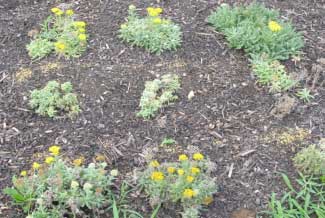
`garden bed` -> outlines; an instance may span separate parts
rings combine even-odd
[[[202,215],[208,218],[230,217],[233,212],[241,208],[246,208],[259,212],[266,209],[272,192],[282,193],[284,186],[278,173],[296,174],[290,158],[304,145],[317,141],[325,135],[325,86],[324,79],[325,25],[323,20],[325,4],[320,1],[264,1],[266,6],[280,9],[284,18],[292,21],[297,30],[303,33],[305,44],[301,60],[290,60],[285,62],[289,72],[295,72],[305,86],[309,87],[315,95],[313,101],[306,104],[298,100],[294,109],[282,119],[272,116],[271,112],[280,96],[270,94],[266,88],[258,85],[252,75],[248,60],[243,52],[229,49],[225,39],[206,23],[207,16],[224,1],[210,0],[173,1],[163,0],[158,5],[164,8],[164,14],[180,25],[183,32],[183,44],[176,52],[165,52],[160,55],[151,54],[140,48],[132,48],[118,38],[118,29],[125,20],[129,3],[145,10],[153,1],[117,1],[89,0],[70,3],[82,20],[87,21],[90,38],[87,52],[78,59],[66,60],[52,56],[32,63],[24,46],[30,42],[29,32],[38,28],[38,24],[48,15],[50,8],[65,1],[32,1],[15,0],[0,3],[0,184],[0,190],[11,185],[11,177],[30,165],[53,144],[61,145],[64,156],[71,158],[84,156],[89,163],[99,155],[104,155],[111,169],[118,168],[122,175],[132,174],[135,168],[142,168],[144,164],[143,153],[150,148],[159,145],[165,137],[174,138],[182,151],[186,145],[196,146],[217,165],[216,174],[219,188],[213,202]],[[28,105],[28,99],[31,90],[43,87],[49,80],[70,81],[78,95],[82,112],[74,121],[63,117],[53,119],[37,116]],[[167,73],[177,74],[181,79],[181,88],[178,92],[179,100],[162,110],[153,120],[143,120],[135,115],[139,110],[139,101],[146,82]],[[20,211],[12,208],[8,198],[0,194],[0,217],[24,217]],[[284,132],[294,133],[298,127],[309,133],[304,137],[283,144],[276,139]],[[142,196],[134,196],[139,213],[148,214],[152,210]],[[157,160],[161,162],[177,160],[179,152],[160,152]],[[176,208],[174,212],[164,209],[167,213],[161,212],[158,217],[173,218],[180,217]],[[18,77],[22,75],[29,77],[19,83]],[[194,98],[188,100],[189,91],[194,91]]]

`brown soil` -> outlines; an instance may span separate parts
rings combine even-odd
[[[287,61],[288,70],[301,76],[301,84],[312,89],[316,98],[310,103],[306,104],[299,102],[292,111],[282,119],[274,118],[270,112],[281,95],[271,95],[266,88],[258,86],[249,69],[247,59],[242,52],[229,49],[223,37],[206,24],[205,19],[220,4],[224,2],[231,3],[244,1],[201,0],[174,1],[170,0],[160,0],[160,6],[164,8],[164,15],[171,18],[182,26],[184,34],[182,47],[175,52],[166,52],[159,56],[150,54],[139,48],[132,48],[118,39],[117,31],[127,15],[128,5],[132,3],[141,8],[156,4],[151,0],[79,0],[71,1],[80,18],[88,22],[90,35],[89,49],[81,58],[72,60],[58,60],[52,56],[39,62],[31,62],[24,47],[30,40],[28,32],[38,27],[39,23],[48,15],[50,8],[60,3],[70,1],[22,0],[0,1],[0,189],[11,185],[11,177],[29,166],[37,158],[37,154],[46,151],[49,145],[58,144],[63,147],[64,155],[71,157],[84,156],[90,161],[98,154],[105,154],[111,161],[111,168],[118,167],[122,173],[132,172],[134,168],[145,166],[140,157],[144,148],[159,144],[164,137],[172,137],[181,144],[197,146],[218,165],[215,176],[219,178],[219,191],[213,203],[202,215],[208,218],[228,218],[232,212],[242,208],[248,208],[259,212],[266,209],[268,200],[272,192],[282,193],[284,186],[278,173],[295,174],[291,161],[295,148],[311,141],[317,141],[325,131],[325,101],[324,66],[319,59],[324,58],[325,46],[325,3],[321,0],[292,0],[284,1],[268,0],[264,1],[267,6],[280,9],[284,18],[291,20],[298,30],[303,32],[306,42],[304,53],[299,62]],[[71,81],[79,97],[83,111],[77,119],[72,121],[64,118],[54,120],[36,115],[28,106],[28,97],[31,90],[44,86],[48,80]],[[145,121],[136,117],[139,101],[145,82],[165,73],[175,73],[182,77],[182,88],[179,93],[180,100],[165,109],[153,120]],[[272,140],[264,140],[271,132],[296,127],[308,129],[312,134],[307,141],[284,146]],[[24,217],[18,209],[12,209],[7,197],[0,194],[0,217]],[[161,211],[160,218],[178,218],[177,212],[170,211],[165,213]],[[31,68],[32,74],[28,73],[24,82],[16,78],[16,72],[27,72]],[[144,214],[149,211],[150,207],[139,207],[140,212]],[[187,97],[192,89],[196,94],[190,102]],[[170,160],[178,154],[168,155]],[[56,62],[56,67],[47,67]]]

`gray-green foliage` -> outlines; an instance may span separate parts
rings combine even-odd
[[[71,83],[67,82],[60,85],[57,81],[49,81],[46,86],[42,89],[38,90],[37,89],[32,91],[30,97],[29,105],[34,109],[35,109],[37,113],[43,116],[56,117],[59,111],[63,111],[68,113],[69,117],[73,117],[77,115],[80,111],[78,100],[76,95],[72,92],[73,88]]]
[[[111,190],[114,177],[105,172],[106,163],[96,164],[92,163],[85,167],[80,167],[70,166],[61,159],[56,157],[54,162],[45,166],[41,169],[34,171],[31,175],[17,178],[15,175],[13,178],[13,187],[4,189],[5,193],[12,197],[14,203],[20,205],[29,216],[33,218],[51,218],[74,217],[97,217],[98,211],[112,204],[111,199]]]
[[[314,97],[310,92],[310,90],[306,88],[302,88],[304,89],[299,90],[296,95],[302,100],[305,102],[310,102]]]
[[[152,81],[147,81],[145,84],[145,88],[143,92],[141,97],[140,104],[141,110],[137,114],[137,116],[140,116],[146,119],[152,118],[159,109],[170,102],[175,101],[178,97],[174,94],[180,87],[179,76],[171,74],[166,74],[161,77],[161,79],[156,79]],[[162,93],[159,95],[157,94]]]
[[[283,178],[289,190],[289,191],[284,193],[281,198],[277,199],[275,193],[273,193],[271,198],[270,205],[270,211],[267,212],[269,218],[321,218],[325,217],[325,183],[321,183],[318,177],[307,177],[300,174],[301,178],[297,179],[296,183],[299,187],[294,188],[290,180],[286,175],[282,175]]]
[[[121,29],[119,31],[119,35],[122,40],[133,45],[137,46],[142,47],[153,53],[160,53],[166,50],[176,50],[180,46],[182,39],[182,33],[180,27],[176,24],[174,24],[171,20],[165,19],[159,17],[155,17],[147,16],[141,19],[136,13],[134,7],[130,7],[129,11],[129,15],[126,23],[121,25]],[[158,21],[160,20],[160,22],[155,22]]]
[[[294,29],[290,23],[286,23],[280,20],[278,11],[267,9],[262,5],[253,3],[247,6],[230,7],[229,5],[225,4],[218,8],[216,12],[212,13],[208,18],[208,22],[213,25],[216,29],[224,34],[229,43],[232,48],[243,49],[248,53],[258,55],[267,54],[270,58],[280,60],[288,59],[290,55],[296,54],[304,45],[301,34],[296,33]],[[275,21],[280,24],[282,28],[281,31],[273,32],[269,29],[268,25],[270,21]]]
[[[26,46],[29,56],[33,59],[42,58],[46,56],[50,53],[51,53],[54,48],[54,44],[47,39],[43,38],[38,38],[38,39],[31,41],[31,43]]]
[[[251,61],[253,74],[257,76],[257,78],[259,83],[269,86],[271,91],[276,92],[286,91],[293,87],[296,83],[296,81],[291,78],[290,77],[285,70],[285,67],[279,62],[275,60],[272,60],[268,58],[263,56],[253,55]]]
[[[325,175],[325,145],[320,145],[318,146],[313,144],[303,149],[299,152],[296,155],[293,159],[295,167],[300,171],[305,174],[308,175]]]

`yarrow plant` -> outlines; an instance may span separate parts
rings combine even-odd
[[[14,203],[22,207],[29,216],[27,217],[38,218],[49,217],[53,218],[72,217],[83,217],[87,216],[94,217],[100,217],[102,209],[112,204],[110,195],[111,193],[111,186],[115,177],[112,173],[108,174],[106,170],[106,163],[96,164],[92,163],[87,166],[71,166],[60,157],[60,147],[56,145],[49,147],[49,155],[45,158],[44,163],[33,162],[31,170],[22,170],[19,176],[13,176],[13,187],[4,189],[5,193],[12,197]]]
[[[179,76],[171,74],[166,74],[161,77],[161,79],[156,79],[152,81],[147,81],[145,84],[145,89],[142,94],[141,98],[140,103],[141,110],[137,114],[137,116],[140,116],[146,119],[152,118],[159,109],[165,105],[170,103],[178,98],[175,93],[180,87]],[[159,97],[158,93],[161,93]]]
[[[52,8],[51,11],[53,14],[48,17],[44,22],[39,33],[35,37],[27,47],[29,55],[32,59],[40,59],[48,55],[53,51],[58,55],[67,57],[67,58],[80,56],[86,49],[87,43],[86,23],[83,21],[75,21],[73,15],[74,15],[74,11],[70,9],[64,11],[58,8]]]
[[[218,10],[209,16],[208,21],[211,24],[219,31],[223,33],[228,41],[230,46],[237,49],[244,49],[249,55],[261,55],[266,54],[272,59],[281,60],[285,60],[289,58],[289,56],[297,54],[304,44],[301,34],[296,32],[290,23],[283,22],[280,18],[278,11],[267,9],[262,5],[254,3],[247,6],[240,6],[232,8],[226,4],[222,5]]]
[[[141,174],[139,181],[150,198],[152,206],[159,205],[166,203],[181,203],[184,210],[182,214],[183,218],[194,218],[199,217],[199,211],[203,205],[209,205],[213,200],[213,194],[217,191],[217,187],[215,179],[211,177],[211,172],[209,168],[210,162],[200,153],[195,153],[191,158],[185,154],[179,155],[179,161],[161,164],[156,160],[151,161],[147,169],[143,172]]]
[[[180,47],[182,35],[180,27],[172,22],[171,20],[162,18],[160,14],[164,11],[160,8],[147,7],[147,11],[148,15],[144,18],[140,18],[136,13],[136,8],[133,4],[129,6],[127,22],[122,24],[119,31],[119,35],[122,40],[132,44],[136,46],[142,47],[153,53],[160,53],[166,50],[175,50],[179,45]]]
[[[68,82],[61,84],[56,81],[49,81],[43,89],[39,90],[36,89],[31,92],[30,99],[29,103],[32,108],[36,110],[36,113],[41,114],[39,115],[53,117],[57,116],[58,112],[61,111],[67,112],[69,117],[72,118],[76,116],[80,111],[78,100],[76,95],[72,92],[73,88],[71,83]]]

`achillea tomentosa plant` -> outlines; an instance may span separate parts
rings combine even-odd
[[[43,164],[34,162],[30,171],[22,171],[19,177],[13,176],[13,188],[5,188],[4,192],[13,198],[14,203],[22,207],[27,214],[32,218],[51,218],[74,217],[83,217],[87,216],[94,217],[99,217],[100,211],[112,204],[111,197],[111,188],[114,178],[112,174],[107,174],[105,169],[106,163],[96,164],[92,163],[87,166],[71,166],[59,157],[60,147],[55,145],[49,148],[50,154],[45,159]]]
[[[137,116],[140,116],[146,119],[152,118],[159,109],[170,102],[175,101],[178,97],[174,94],[180,87],[179,76],[171,74],[166,74],[161,77],[161,79],[156,79],[152,81],[147,81],[145,84],[145,89],[141,97],[140,104],[141,110],[137,114]],[[161,93],[160,97],[157,93]]]
[[[208,21],[211,24],[218,30],[224,34],[229,43],[232,48],[243,49],[250,55],[260,55],[267,54],[271,59],[282,60],[288,59],[290,55],[295,55],[303,47],[304,43],[301,34],[296,33],[294,29],[290,23],[286,23],[280,20],[278,11],[268,9],[259,4],[254,3],[247,6],[241,6],[232,8],[226,4],[222,5],[218,10],[209,16]]]
[[[26,46],[30,57],[33,59],[40,59],[48,55],[53,51],[59,56],[72,57],[77,57],[81,55],[86,49],[87,44],[86,23],[82,21],[75,21],[73,17],[74,11],[70,9],[65,11],[58,8],[52,8],[51,10],[54,15],[49,16],[44,22],[41,28],[41,30],[30,43]]]
[[[252,69],[253,73],[257,76],[258,82],[264,85],[270,86],[270,91],[275,92],[287,91],[288,90],[294,86],[295,86],[296,82],[296,81],[291,78],[287,73],[285,70],[285,66],[280,63],[280,62],[276,60],[272,60],[264,56],[253,55],[251,60]]]
[[[161,204],[166,203],[181,203],[183,209],[182,217],[187,218],[195,218],[199,217],[199,211],[203,205],[209,205],[213,200],[213,194],[217,192],[217,187],[215,179],[211,177],[211,172],[209,168],[211,164],[201,153],[196,153],[190,158],[184,154],[179,155],[179,162],[173,162],[161,164],[158,161],[154,160],[150,162],[148,168],[140,174],[139,183],[150,197],[151,205],[160,207]]]
[[[73,88],[71,83],[67,82],[60,85],[57,81],[49,81],[46,86],[42,89],[38,90],[34,90],[31,92],[29,104],[34,109],[36,109],[36,113],[41,114],[39,115],[53,117],[57,116],[58,111],[62,111],[67,112],[69,117],[72,118],[74,117],[81,111],[78,104],[78,100],[76,95],[72,92]]]
[[[168,19],[161,18],[160,15],[163,11],[161,8],[157,8],[147,7],[148,16],[141,18],[136,14],[136,7],[130,4],[128,12],[129,14],[126,23],[122,24],[119,31],[121,39],[136,46],[142,47],[153,53],[160,53],[166,50],[175,50],[181,43],[182,34],[181,30],[179,26]]]

